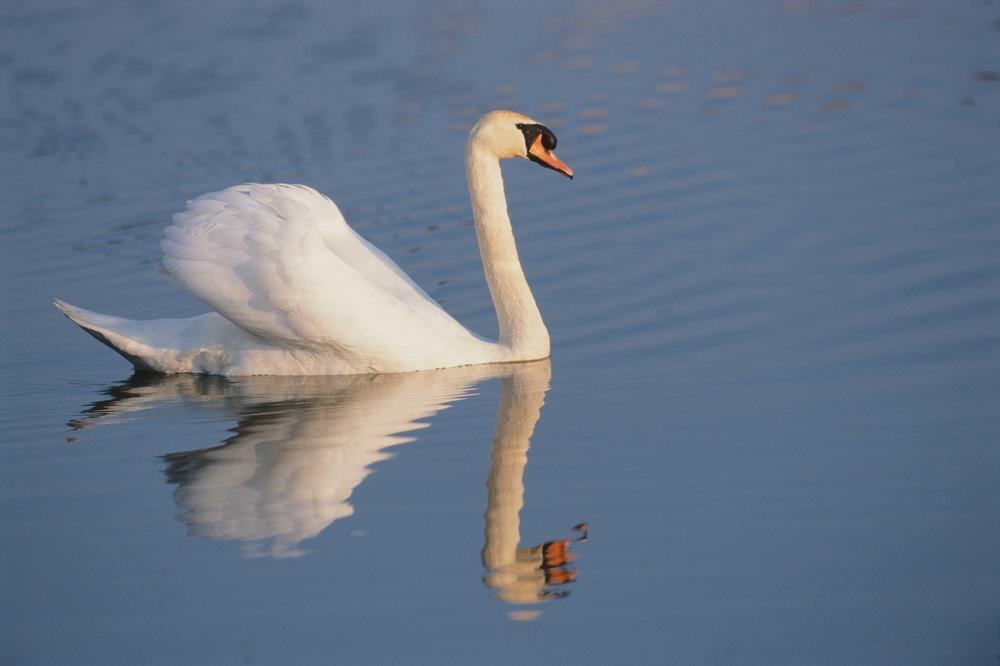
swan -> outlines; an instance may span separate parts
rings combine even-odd
[[[391,259],[351,228],[332,200],[304,185],[247,183],[190,200],[185,211],[175,215],[162,243],[164,268],[175,281],[215,311],[184,319],[133,320],[92,312],[56,299],[53,304],[76,324],[130,361],[137,369],[168,373],[196,373],[230,376],[253,375],[331,375],[399,372],[544,359],[550,355],[549,335],[523,271],[510,222],[499,161],[519,156],[573,178],[573,171],[553,153],[558,139],[547,127],[520,113],[500,110],[485,114],[471,130],[465,149],[465,167],[482,264],[499,323],[499,341],[492,342],[468,330],[447,313]]]

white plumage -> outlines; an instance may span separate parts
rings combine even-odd
[[[513,112],[494,112],[484,117],[471,132],[465,158],[477,232],[486,275],[499,318],[500,341],[490,342],[464,328],[399,268],[391,259],[349,227],[334,202],[305,185],[244,184],[198,197],[173,218],[162,242],[165,268],[178,283],[215,311],[195,318],[136,321],[89,312],[57,300],[56,305],[72,320],[141,368],[170,373],[191,372],[231,375],[272,374],[346,374],[419,370],[485,363],[527,360],[548,357],[548,336],[518,260],[504,195],[498,159],[529,156],[569,175],[573,173],[537,141],[534,150],[524,126],[540,127],[529,119]]]

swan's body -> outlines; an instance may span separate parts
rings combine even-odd
[[[392,260],[349,227],[333,201],[305,186],[247,184],[204,195],[190,202],[165,231],[163,266],[178,283],[215,310],[193,318],[138,321],[94,313],[56,300],[57,307],[73,321],[132,362],[136,367],[167,373],[204,373],[224,375],[282,374],[346,374],[407,371],[539,359],[549,356],[549,337],[521,267],[508,214],[499,159],[524,156],[572,177],[572,172],[554,154],[555,138],[549,131],[523,115],[498,110],[484,116],[471,132],[466,151],[466,168],[476,230],[486,276],[498,315],[499,341],[491,342],[464,328],[417,285]]]

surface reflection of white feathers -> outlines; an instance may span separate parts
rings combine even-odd
[[[354,514],[351,495],[378,462],[391,457],[391,447],[414,440],[413,431],[429,426],[427,419],[454,402],[471,395],[478,383],[490,379],[501,379],[501,396],[488,476],[482,562],[487,571],[483,581],[499,601],[528,605],[566,595],[558,587],[575,579],[570,543],[581,539],[558,539],[528,549],[520,546],[520,516],[524,495],[523,477],[532,436],[549,384],[552,369],[548,360],[529,363],[470,367],[414,373],[342,376],[249,377],[236,380],[193,375],[139,375],[106,391],[110,398],[95,403],[70,425],[74,430],[127,420],[159,405],[179,402],[231,416],[237,421],[231,435],[218,446],[163,455],[167,481],[175,486],[174,497],[190,535],[208,539],[239,541],[248,557],[288,558],[304,555],[303,542],[321,533],[335,521]]]
[[[247,542],[245,552],[250,556],[291,557],[303,554],[298,544],[318,534],[336,520],[354,514],[349,500],[354,489],[371,473],[374,464],[391,456],[388,448],[414,439],[404,434],[426,426],[422,421],[468,393],[478,376],[467,372],[442,378],[435,373],[411,373],[402,375],[314,378],[260,378],[238,383],[243,392],[239,421],[232,436],[217,448],[165,455],[167,480],[177,485],[174,496],[192,536]]]
[[[110,399],[98,402],[70,424],[75,429],[121,421],[159,405],[181,402],[229,414],[238,421],[229,438],[216,447],[165,454],[167,480],[176,486],[174,496],[190,535],[204,538],[242,541],[249,556],[294,557],[303,554],[300,544],[320,533],[335,521],[355,513],[349,499],[355,488],[371,473],[374,464],[391,456],[390,448],[415,439],[410,433],[428,426],[426,420],[455,401],[468,396],[482,380],[504,378],[503,397],[495,447],[503,447],[506,439],[515,439],[521,464],[505,473],[506,483],[516,484],[518,500],[528,439],[538,417],[551,372],[548,360],[535,363],[470,367],[415,373],[318,377],[253,377],[231,380],[193,375],[141,375],[107,390]],[[518,501],[494,517],[507,525],[503,539],[517,543]]]
[[[109,391],[112,399],[97,403],[72,425],[78,428],[109,420],[117,421],[162,402],[196,402],[199,406],[231,413],[237,421],[232,436],[216,447],[167,454],[165,473],[169,482],[176,485],[174,496],[190,535],[212,539],[242,541],[249,556],[292,557],[303,554],[300,544],[355,511],[349,500],[355,488],[371,473],[374,464],[391,456],[389,448],[412,440],[408,433],[427,426],[423,421],[471,392],[477,382],[502,373],[500,366],[414,373],[317,377],[249,377],[233,381],[193,375],[139,376]]]

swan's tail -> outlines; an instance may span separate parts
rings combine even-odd
[[[58,299],[54,299],[53,304],[67,317],[88,333],[129,360],[137,369],[150,370],[156,369],[142,358],[143,353],[149,353],[148,346],[129,334],[139,322],[123,318],[100,314],[74,306]]]

